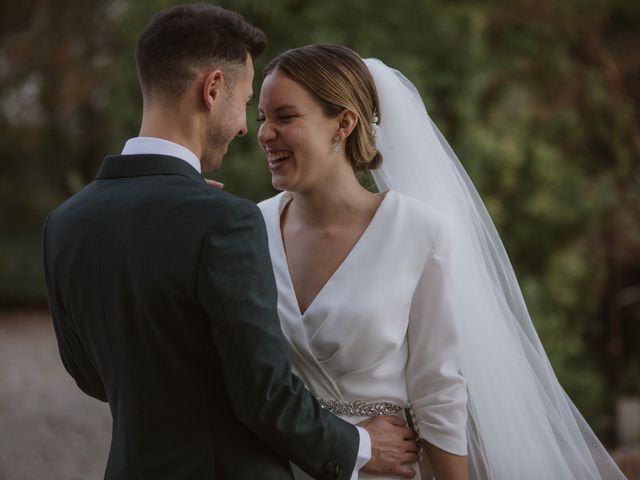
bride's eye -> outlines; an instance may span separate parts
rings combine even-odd
[[[256,119],[257,122],[259,123],[263,123],[265,121],[265,117],[259,115]]]

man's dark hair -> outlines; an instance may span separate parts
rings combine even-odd
[[[136,61],[139,80],[144,94],[156,95],[167,101],[177,100],[182,94],[187,86],[203,68],[210,67],[220,68],[227,77],[227,80],[232,80],[234,68],[245,64],[249,53],[254,58],[264,51],[267,38],[263,31],[248,24],[239,13],[216,6],[201,4],[175,6],[160,13],[154,17],[139,37],[136,48]]]

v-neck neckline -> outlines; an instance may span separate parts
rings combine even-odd
[[[307,308],[302,312],[291,274],[282,231],[281,220],[282,214],[284,210],[292,200],[290,192],[284,192],[278,206],[278,213],[275,226],[278,234],[278,242],[284,265],[284,272],[287,278],[287,282],[296,310],[297,315],[302,319],[310,311],[330,285],[343,269],[345,264],[354,256],[357,251],[370,235],[371,230],[382,214],[388,203],[388,198],[393,192],[389,190],[383,194],[383,198],[370,221],[346,255],[337,267],[325,282],[307,306]]]

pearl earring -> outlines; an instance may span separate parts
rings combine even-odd
[[[338,135],[337,134],[334,138],[334,149],[333,149],[335,153],[340,153],[342,149],[342,147],[340,141],[340,136]]]

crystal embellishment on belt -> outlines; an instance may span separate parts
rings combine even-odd
[[[401,406],[390,402],[367,402],[362,400],[358,400],[347,402],[343,402],[335,400],[328,400],[318,399],[321,406],[335,415],[350,416],[357,416],[368,417],[388,415],[395,415],[402,412],[405,409]]]

